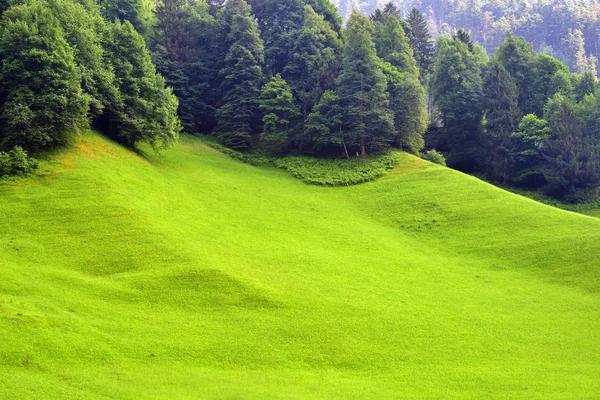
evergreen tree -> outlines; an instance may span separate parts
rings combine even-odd
[[[537,115],[543,115],[543,110],[549,98],[555,94],[556,90],[552,88],[551,81],[557,72],[562,71],[569,74],[568,67],[563,64],[559,61],[545,54],[539,54],[536,60],[532,94],[533,92],[533,102],[532,111]]]
[[[104,130],[121,142],[132,148],[139,142],[146,142],[152,145],[155,150],[169,147],[177,140],[180,129],[180,124],[177,114],[178,101],[170,88],[166,88],[164,78],[157,73],[143,38],[136,31],[132,24],[127,21],[123,24],[117,20],[111,30],[111,35],[107,43],[107,50],[112,61],[117,84],[121,97],[119,103],[105,111],[100,120]]]
[[[587,95],[596,93],[598,89],[598,79],[591,71],[587,71],[577,77],[574,91],[576,98],[576,102],[581,102],[584,98]]]
[[[81,87],[81,77],[74,60],[74,52],[65,39],[59,21],[47,6],[41,3],[35,3],[11,7],[3,13],[0,28],[0,58],[1,62],[0,85],[0,148],[7,149],[17,145],[30,150],[38,150],[64,142],[68,133],[86,125],[86,115],[88,108],[88,99],[83,94]]]
[[[512,133],[516,131],[520,118],[520,112],[518,108],[518,90],[510,74],[497,61],[493,60],[485,71],[484,79],[485,95],[483,99],[486,122],[486,136],[490,149],[487,162],[488,172],[492,179],[501,179],[504,184],[508,183],[512,175],[514,162],[512,158],[514,151],[514,144],[512,140]]]
[[[342,109],[340,105],[340,99],[333,91],[329,90],[324,92],[319,101],[308,116],[305,125],[305,137],[307,137],[312,145],[314,150],[319,151],[332,147],[338,147],[343,145],[346,157],[350,158],[345,144],[342,129]]]
[[[261,120],[259,106],[260,87],[263,81],[262,66],[264,62],[263,45],[259,35],[258,25],[250,13],[250,8],[244,0],[229,0],[225,7],[225,13],[232,16],[229,34],[227,36],[228,51],[224,61],[224,68],[219,72],[222,81],[220,89],[223,95],[221,104],[216,114],[218,122],[217,129],[225,144],[233,148],[240,149],[248,148],[251,144],[252,134],[260,131]]]
[[[433,44],[427,23],[421,12],[417,8],[413,8],[407,17],[407,21],[410,26],[410,33],[408,36],[410,44],[413,50],[414,56],[422,76],[432,72],[434,49]]]
[[[98,0],[102,14],[107,21],[111,23],[119,19],[121,22],[128,21],[132,24],[138,33],[145,35],[149,32],[150,24],[150,15],[149,11],[145,5],[143,0]]]
[[[544,158],[543,172],[545,178],[554,190],[558,190],[563,194],[573,193],[577,189],[591,189],[596,187],[599,181],[599,163],[598,142],[585,131],[582,117],[578,113],[575,104],[568,98],[559,93],[549,101],[546,111],[546,117],[552,132],[550,138],[545,142],[542,150]]]
[[[432,88],[435,103],[442,117],[443,126],[431,139],[427,146],[436,148],[446,153],[448,166],[467,171],[471,171],[477,168],[481,161],[481,147],[482,119],[483,113],[481,101],[482,97],[482,84],[479,60],[473,53],[469,51],[468,45],[458,38],[450,38],[442,35],[437,43],[437,52],[434,65]]]
[[[394,66],[401,72],[405,72],[418,75],[418,71],[416,62],[413,56],[413,52],[406,37],[403,29],[397,17],[393,15],[387,15],[382,23],[376,22],[375,29],[374,42],[376,46],[378,56],[383,60],[388,62]]]
[[[427,120],[426,99],[425,92],[416,74],[398,72],[398,69],[389,63],[383,62],[381,66],[388,82],[388,92],[390,96],[390,108],[394,115],[395,139],[395,145],[411,153],[416,154],[423,148],[424,144],[423,135],[427,127]]]
[[[535,89],[533,83],[535,79],[536,55],[530,43],[521,38],[508,34],[506,39],[498,48],[494,56],[510,74],[516,83],[519,90],[519,108],[523,115],[536,112],[535,108]]]
[[[258,22],[264,43],[265,62],[270,74],[274,75],[278,73],[282,73],[284,68],[291,60],[295,37],[303,22],[304,7],[303,0],[250,0],[253,12]]]
[[[380,61],[376,54],[376,50],[371,38],[372,28],[370,21],[362,15],[354,11],[348,20],[345,41],[343,65],[341,74],[338,80],[337,93],[344,111],[343,121],[344,131],[349,145],[360,148],[361,157],[366,157],[366,151],[384,148],[392,143],[394,135],[393,115],[389,108],[389,97],[386,91],[387,83],[385,76],[381,70]]]
[[[179,115],[186,130],[190,132],[208,132],[214,124],[214,116],[216,100],[215,87],[213,83],[217,81],[217,60],[213,50],[214,33],[216,29],[216,21],[209,13],[209,8],[204,0],[195,1],[191,3],[185,0],[164,0],[158,6],[156,12],[156,22],[152,36],[153,57],[158,70],[166,79],[168,85],[173,87],[174,92],[180,100]]]
[[[260,108],[263,113],[264,131],[261,135],[261,139],[269,143],[277,149],[281,149],[292,139],[290,129],[290,124],[299,114],[295,106],[292,93],[290,88],[286,81],[278,74],[271,79],[262,89],[260,97]]]
[[[520,122],[517,131],[512,134],[512,139],[514,144],[514,148],[511,157],[515,162],[515,173],[512,182],[524,185],[528,187],[539,187],[546,183],[542,173],[542,167],[543,157],[541,151],[543,144],[547,141],[550,136],[551,131],[546,121],[533,114],[527,114]]]
[[[284,70],[284,77],[289,83],[297,99],[299,100],[303,117],[305,119],[324,91],[333,89],[340,68],[339,61],[341,54],[342,44],[336,33],[331,29],[330,25],[309,6],[306,5],[303,25],[296,36],[292,58]]]

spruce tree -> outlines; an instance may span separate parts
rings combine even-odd
[[[582,118],[578,113],[575,105],[569,98],[557,93],[548,103],[546,111],[546,117],[552,132],[550,138],[545,142],[542,150],[544,158],[543,172],[546,179],[553,188],[563,194],[573,193],[577,189],[592,189],[598,186],[599,178],[599,157],[597,140],[585,132]]]
[[[29,4],[14,6],[3,13],[0,28],[0,58],[1,62],[0,85],[0,149],[7,149],[17,145],[29,150],[39,150],[65,142],[68,133],[86,125],[86,115],[88,108],[88,100],[81,88],[81,77],[74,60],[74,52],[65,39],[59,21],[47,6],[39,2]]]
[[[335,81],[339,73],[340,65],[339,61],[342,49],[342,43],[336,32],[332,30],[329,24],[308,5],[304,10],[304,19],[302,27],[298,32],[295,39],[292,59],[285,68],[283,75],[290,85],[296,97],[299,101],[303,118],[305,119],[324,91],[334,89]]]
[[[150,12],[146,7],[143,0],[98,0],[102,14],[107,21],[107,22],[112,23],[116,20],[123,22],[128,21],[134,26],[135,30],[143,36],[149,32],[150,26]]]
[[[542,173],[542,165],[543,159],[541,151],[544,144],[550,136],[551,131],[547,122],[533,114],[528,114],[521,119],[517,131],[512,134],[512,140],[514,144],[514,148],[511,157],[515,161],[513,182],[517,184],[524,185],[528,187],[539,187],[546,183]]]
[[[261,135],[261,139],[269,143],[274,148],[280,150],[294,137],[291,137],[290,125],[299,114],[295,106],[292,93],[290,88],[286,81],[278,74],[271,79],[262,89],[260,97],[260,108],[263,114],[264,130]]]
[[[434,147],[446,153],[448,166],[467,171],[472,171],[480,166],[482,146],[481,140],[483,111],[481,102],[482,96],[482,84],[480,67],[478,59],[461,39],[442,36],[437,43],[437,52],[434,65],[432,88],[435,103],[442,117],[443,126],[431,139],[427,147]]]
[[[575,86],[574,90],[577,102],[581,102],[584,98],[587,95],[596,93],[598,89],[598,79],[591,71],[587,71],[577,77]]]
[[[262,66],[264,62],[263,43],[260,37],[258,26],[250,12],[250,8],[244,0],[229,0],[225,7],[226,15],[231,15],[231,23],[227,37],[228,50],[224,62],[224,68],[220,71],[221,83],[220,90],[223,95],[220,106],[216,113],[218,122],[217,131],[227,146],[238,149],[244,149],[250,147],[253,134],[260,132],[261,119],[259,105],[260,90],[263,80]]]
[[[393,115],[389,108],[389,97],[386,91],[387,87],[387,81],[380,67],[380,60],[377,56],[375,47],[371,38],[372,29],[371,22],[364,16],[354,11],[348,20],[345,38],[344,56],[342,71],[339,78],[337,91],[344,111],[343,121],[344,131],[347,138],[347,143],[354,148],[358,147],[362,157],[366,157],[367,150],[377,150],[387,147],[393,142],[394,132]]]
[[[205,1],[201,0],[190,3],[184,0],[164,0],[158,6],[156,12],[156,22],[151,36],[152,42],[153,58],[159,71],[165,78],[168,85],[173,87],[174,92],[180,100],[179,116],[187,132],[208,132],[214,124],[214,117],[216,98],[214,91],[218,73],[217,69],[218,65],[217,56],[213,50],[214,34],[217,28],[216,21],[209,13],[209,7]]]
[[[492,60],[485,71],[483,85],[485,89],[485,95],[483,99],[486,123],[486,137],[489,148],[487,163],[488,174],[493,179],[499,179],[506,185],[512,176],[514,163],[512,156],[514,152],[514,144],[511,136],[517,129],[520,118],[520,112],[518,108],[518,92],[515,82],[505,69],[497,61]]]
[[[413,51],[399,21],[399,18],[394,15],[386,15],[382,23],[375,22],[375,30],[374,41],[377,51],[378,56],[383,60],[388,62],[394,66],[401,72],[406,72],[418,76],[418,69],[413,55]]]
[[[411,28],[408,36],[410,44],[413,50],[415,60],[421,71],[421,75],[424,76],[431,73],[433,64],[434,47],[426,20],[421,12],[417,8],[413,8],[407,17],[407,21]]]
[[[519,107],[523,115],[536,112],[535,93],[535,89],[533,84],[535,80],[536,56],[531,44],[524,40],[525,39],[508,34],[506,39],[498,48],[494,56],[510,74],[516,83],[519,90]]]
[[[402,73],[394,66],[386,62],[382,62],[381,67],[387,79],[388,84],[387,89],[390,96],[390,108],[394,116],[394,123],[395,133],[394,144],[406,151],[416,154],[423,148],[424,144],[423,135],[427,127],[427,116],[425,91],[420,82],[417,74],[406,73]]]
[[[345,144],[344,137],[342,130],[342,109],[340,105],[340,99],[332,90],[325,91],[305,121],[305,137],[309,139],[313,149],[319,153],[329,148],[343,146],[346,157],[349,157],[348,149]]]

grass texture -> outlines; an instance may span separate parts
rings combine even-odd
[[[36,175],[8,180],[0,190],[0,399],[422,399],[598,399],[600,394],[600,220],[543,205],[407,154],[401,154],[398,166],[379,180],[349,187],[310,186],[278,169],[254,167],[234,160],[188,136],[175,148],[160,154],[134,154],[91,132],[52,161],[43,161]]]

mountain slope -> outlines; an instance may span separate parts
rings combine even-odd
[[[257,168],[233,161],[187,136],[173,151],[135,155],[90,132],[36,176],[0,186],[0,384],[1,398],[424,398],[592,398],[600,392],[600,264],[600,220],[555,209],[506,192],[462,174],[405,155],[397,169],[376,182],[345,188],[310,187],[277,170]]]

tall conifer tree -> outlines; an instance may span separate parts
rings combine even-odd
[[[217,131],[227,145],[233,148],[242,149],[250,147],[253,133],[259,133],[261,122],[259,103],[260,90],[263,80],[262,66],[264,62],[263,43],[260,37],[260,31],[249,6],[244,0],[229,0],[225,7],[226,15],[232,16],[227,39],[228,50],[224,62],[224,68],[219,72],[222,80],[220,90],[223,96],[220,106],[216,113],[218,122]]]
[[[375,47],[371,38],[373,28],[370,21],[363,15],[353,11],[348,21],[345,37],[344,57],[342,71],[338,81],[337,91],[344,111],[344,131],[350,145],[360,148],[361,157],[366,157],[367,149],[374,150],[384,148],[392,143],[394,135],[393,115],[389,108],[389,97],[386,91],[387,87],[386,77],[381,70],[380,60],[377,56]]]

